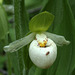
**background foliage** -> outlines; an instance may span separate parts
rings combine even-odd
[[[0,75],[6,75],[4,74],[13,75],[11,74],[18,75],[75,75],[75,0],[37,0],[19,0],[4,0],[2,4],[0,2],[0,73],[1,71]],[[28,46],[26,46],[17,52],[11,53],[12,54],[7,53],[7,55],[3,50],[3,46],[7,45],[9,43],[26,35],[27,32],[29,32],[28,26],[29,24],[29,20],[35,15],[43,11],[47,11],[51,13],[55,16],[53,24],[51,26],[48,31],[54,33],[61,35],[62,35],[68,40],[70,40],[70,45],[61,47],[58,47],[58,53],[57,58],[55,62],[50,68],[46,69],[42,69],[38,68],[34,65],[33,64],[29,58],[28,51],[29,44]],[[11,5],[13,7],[15,8],[11,8],[11,10],[13,9],[13,11],[11,12],[4,7],[4,5]],[[7,72],[8,69],[8,74]],[[6,14],[7,12],[7,16]]]

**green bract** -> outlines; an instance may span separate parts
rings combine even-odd
[[[50,13],[46,11],[44,12],[43,12],[33,17],[29,23],[29,28],[31,32],[42,32],[48,30],[48,29],[52,23],[54,19],[54,16]]]

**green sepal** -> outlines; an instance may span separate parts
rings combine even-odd
[[[29,28],[31,32],[43,32],[47,30],[48,30],[48,29],[52,23],[54,19],[54,15],[53,15],[50,13],[46,11],[41,13],[40,13],[32,18],[29,23]]]

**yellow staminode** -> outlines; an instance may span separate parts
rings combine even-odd
[[[38,42],[40,47],[45,47],[47,43],[47,41],[42,41],[44,42]]]

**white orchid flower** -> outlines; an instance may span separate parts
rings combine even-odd
[[[54,62],[57,56],[57,46],[61,46],[65,44],[67,45],[71,42],[68,41],[62,36],[47,32],[46,31],[52,23],[54,18],[54,16],[48,12],[44,11],[46,12],[43,12],[39,14],[32,18],[29,24],[29,28],[32,33],[27,36],[25,36],[25,37],[13,42],[8,45],[4,47],[4,51],[7,52],[11,52],[11,53],[16,51],[28,44],[30,43],[29,50],[29,54],[30,58],[32,61],[36,66],[44,69],[50,67]]]
[[[51,39],[47,38],[45,34],[36,34],[36,39],[31,42],[29,49],[29,55],[33,63],[37,66],[41,68],[47,68],[51,66],[55,60],[57,55],[57,46],[56,45]]]

